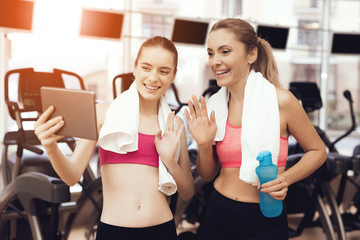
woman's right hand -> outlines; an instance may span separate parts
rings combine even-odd
[[[214,139],[217,131],[217,127],[215,119],[215,113],[213,110],[210,115],[210,119],[209,120],[205,99],[202,95],[200,99],[200,104],[196,97],[193,95],[191,100],[188,101],[188,105],[190,112],[190,114],[186,108],[185,110],[185,114],[189,127],[190,132],[197,143],[199,147],[204,146],[211,146]],[[201,108],[199,107],[201,103]]]
[[[61,116],[58,116],[49,120],[49,118],[55,109],[54,106],[50,106],[47,110],[42,113],[36,122],[34,126],[34,132],[35,134],[38,138],[43,146],[48,150],[52,148],[57,146],[57,141],[65,136],[56,135],[55,133],[60,129],[60,128],[64,126],[65,123]]]

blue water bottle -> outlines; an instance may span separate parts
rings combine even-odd
[[[260,184],[261,185],[269,181],[276,179],[278,171],[278,167],[272,163],[272,159],[271,155],[272,155],[270,151],[263,151],[258,154],[257,159],[259,161],[259,165],[256,169],[256,173],[258,177]],[[280,215],[283,209],[283,205],[281,200],[277,200],[272,197],[267,193],[260,192],[260,209],[265,217],[276,217]]]

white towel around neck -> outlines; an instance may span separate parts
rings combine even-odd
[[[257,186],[257,176],[254,169],[260,164],[256,159],[257,155],[262,151],[267,150],[272,153],[272,161],[276,166],[279,153],[280,141],[280,127],[279,110],[275,86],[263,77],[261,73],[251,70],[246,83],[243,107],[242,120],[241,140],[242,156],[242,163],[240,169],[239,178],[245,182]],[[228,110],[229,92],[226,87],[222,87],[219,91],[210,97],[207,104],[209,117],[212,110],[215,110],[215,116],[218,129],[214,141],[222,141],[225,135],[226,122],[228,118]]]
[[[138,150],[138,136],[139,114],[139,97],[136,85],[136,79],[127,91],[125,91],[121,94],[112,102],[107,110],[103,126],[101,128],[99,135],[99,144],[103,149],[121,154],[124,154]],[[177,187],[175,181],[159,157],[159,190],[169,196],[173,194],[177,191]],[[159,103],[158,116],[158,120],[161,131],[164,132],[166,122],[168,115],[171,111],[170,107],[168,105],[164,96],[162,96]],[[175,158],[178,159],[180,149],[180,145],[179,143]]]

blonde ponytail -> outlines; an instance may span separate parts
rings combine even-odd
[[[258,38],[258,45],[257,43],[258,53],[257,60],[251,65],[251,69],[252,69],[257,72],[261,72],[264,77],[276,86],[280,86],[280,84],[278,70],[276,62],[272,53],[272,49],[269,43],[265,40],[259,37]]]

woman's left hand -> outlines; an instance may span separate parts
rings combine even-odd
[[[167,168],[171,167],[171,164],[177,163],[177,160],[175,160],[175,156],[180,140],[181,135],[184,130],[184,125],[181,119],[177,115],[175,118],[175,113],[171,112],[168,117],[163,135],[161,137],[161,130],[156,134],[155,141],[155,145],[158,153],[161,159]]]
[[[287,194],[288,188],[288,184],[284,176],[279,175],[276,179],[273,180],[268,182],[261,185],[261,191],[265,193],[267,193],[275,199],[280,200],[284,200]]]

